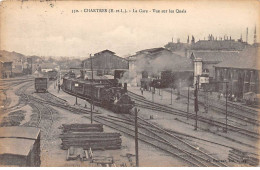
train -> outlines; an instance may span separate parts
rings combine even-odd
[[[125,82],[124,87],[116,86],[107,82],[101,82],[89,80],[84,80],[73,78],[64,77],[63,82],[61,87],[63,91],[74,96],[76,96],[90,102],[93,102],[94,105],[97,105],[108,109],[111,110],[116,113],[129,114],[134,106],[134,101],[132,101],[130,97],[127,93],[127,85]]]
[[[55,70],[51,70],[53,71],[48,71],[47,74],[49,80],[57,80],[58,74],[59,73]]]

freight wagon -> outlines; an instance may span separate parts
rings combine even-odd
[[[46,78],[35,78],[35,88],[36,92],[46,92],[48,87],[48,79]]]
[[[0,166],[10,166],[31,167],[36,167],[40,166],[41,162],[40,155],[40,129],[32,127],[24,127],[16,126],[18,127],[13,126],[15,127],[4,127],[0,128]]]

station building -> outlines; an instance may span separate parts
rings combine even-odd
[[[95,73],[101,76],[104,75],[114,75],[114,71],[117,70],[128,70],[129,67],[128,62],[129,61],[124,58],[122,58],[118,56],[113,52],[109,50],[103,50],[103,51],[96,53],[92,57],[92,66]],[[83,74],[87,72],[89,70],[91,70],[91,59],[89,58],[87,59],[82,61]]]

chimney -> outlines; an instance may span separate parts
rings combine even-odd
[[[258,43],[257,42],[256,27],[255,25],[254,36],[254,44]]]
[[[246,43],[248,43],[248,28],[247,26],[246,33]]]

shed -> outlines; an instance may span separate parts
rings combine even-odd
[[[3,166],[40,166],[41,161],[40,160],[40,129],[32,127],[22,127],[16,126],[18,127],[4,127],[0,128],[0,165]]]

